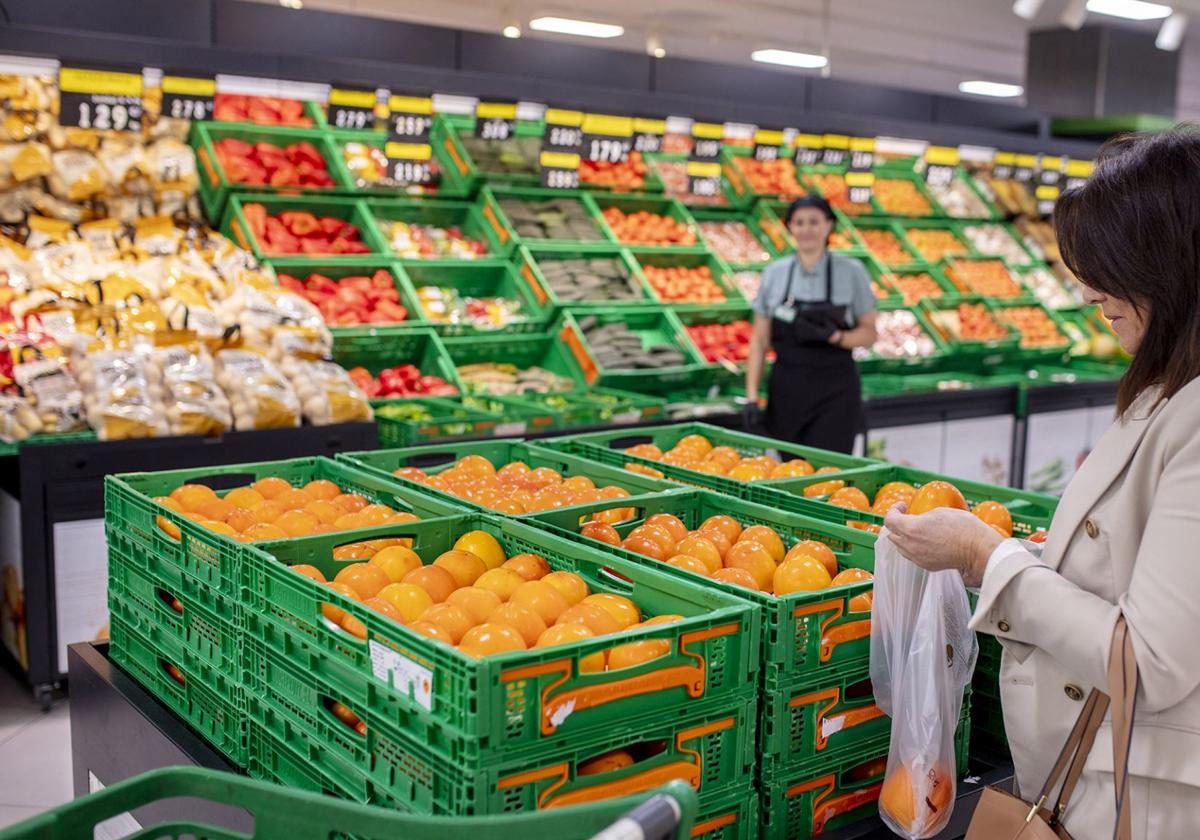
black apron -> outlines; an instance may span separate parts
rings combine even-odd
[[[771,316],[771,343],[777,357],[768,383],[767,428],[774,437],[804,445],[848,453],[852,451],[855,437],[862,427],[863,411],[859,373],[850,351],[830,344],[827,339],[834,329],[845,331],[855,327],[855,318],[850,307],[832,303],[832,256],[826,254],[824,297],[817,301],[796,301],[794,288],[799,264],[792,262],[785,302],[777,307]]]

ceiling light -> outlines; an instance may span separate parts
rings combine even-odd
[[[1024,91],[1023,86],[980,80],[962,81],[958,87],[960,92],[968,94],[993,97],[1010,98],[1022,95]]]
[[[1183,12],[1175,12],[1165,19],[1160,29],[1155,42],[1157,48],[1168,51],[1178,50],[1182,43],[1189,17]]]
[[[621,36],[624,32],[624,28],[619,25],[609,24],[566,18],[548,16],[536,18],[530,21],[529,26],[534,30],[564,34],[598,38],[612,38]]]
[[[666,51],[660,36],[655,33],[652,33],[647,36],[646,47],[647,54],[655,58],[660,59],[666,56]]]
[[[1086,9],[1090,12],[1140,21],[1161,19],[1169,16],[1172,11],[1170,6],[1139,0],[1088,0]]]
[[[502,34],[505,38],[514,39],[520,38],[522,34],[520,27],[514,24],[507,24],[502,30]]]
[[[828,59],[824,56],[816,54],[777,49],[762,49],[751,52],[751,59],[758,62],[775,64],[806,69],[816,69],[825,67],[828,63]]]
[[[1027,20],[1031,20],[1036,17],[1044,3],[1044,0],[1015,0],[1013,7],[1013,13],[1019,17]]]
[[[1060,22],[1069,29],[1074,30],[1078,30],[1085,24],[1088,14],[1088,0],[1069,0],[1062,12],[1060,16]]]
[[[298,10],[302,9],[304,5],[303,0],[279,0],[279,3],[282,7],[294,10]]]

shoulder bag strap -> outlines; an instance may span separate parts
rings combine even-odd
[[[1130,785],[1128,771],[1138,678],[1138,670],[1132,641],[1125,618],[1120,616],[1114,630],[1108,669],[1108,676],[1112,710],[1113,759],[1117,822],[1113,836],[1119,840],[1128,840],[1131,836],[1131,810],[1128,802]]]
[[[1065,812],[1077,783],[1083,771],[1086,760],[1093,746],[1095,738],[1110,704],[1109,697],[1096,689],[1092,689],[1079,720],[1083,721],[1086,715],[1085,726],[1076,751],[1067,770],[1065,781],[1051,812],[1051,823],[1059,822]],[[1047,785],[1053,785],[1050,780]],[[1048,788],[1044,793],[1048,794]]]
[[[1095,735],[1109,704],[1108,696],[1094,689],[1089,695],[1045,782],[1035,806],[1034,812],[1041,809],[1045,804],[1050,794],[1070,762],[1072,772],[1076,771],[1076,764],[1081,766],[1091,748]],[[1052,810],[1057,814],[1066,808],[1065,798],[1069,798],[1070,791],[1064,783],[1064,789]]]

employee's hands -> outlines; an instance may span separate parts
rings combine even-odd
[[[922,568],[931,571],[954,569],[960,572],[966,585],[972,587],[980,587],[988,559],[1004,539],[999,533],[970,512],[947,508],[939,508],[917,516],[908,515],[906,505],[898,504],[891,509],[885,519],[885,525],[893,543],[904,557]]]
[[[797,316],[794,322],[794,329],[797,342],[827,342],[836,331],[836,327],[830,319],[819,319],[801,314]]]
[[[840,330],[835,330],[829,338],[829,343],[834,346],[840,347],[843,336],[844,338],[844,333]]]
[[[742,416],[744,429],[748,432],[758,430],[761,420],[761,410],[758,404],[757,400],[750,400],[743,408]]]

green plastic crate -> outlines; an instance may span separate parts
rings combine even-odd
[[[1006,337],[987,341],[963,340],[948,326],[944,326],[939,313],[958,309],[963,305],[981,305],[995,318],[995,311],[990,299],[974,296],[962,296],[937,299],[925,298],[919,310],[925,321],[932,328],[934,337],[947,347],[955,364],[968,367],[978,371],[984,371],[1014,358],[1019,348],[1019,339],[1015,330],[1001,323],[1007,333]]]
[[[656,174],[656,179],[667,196],[678,200],[691,210],[704,209],[722,209],[735,207],[745,203],[744,199],[738,194],[723,172],[721,179],[721,192],[716,198],[700,197],[687,192],[675,192],[666,189],[667,178],[662,174],[667,167],[681,166],[685,168],[688,158],[688,154],[658,152],[645,155],[649,168]]]
[[[537,445],[562,450],[604,463],[622,467],[629,462],[657,469],[674,481],[716,491],[734,498],[746,498],[750,486],[770,486],[787,479],[773,479],[755,482],[743,482],[719,475],[713,475],[647,458],[626,454],[625,450],[635,445],[651,443],[665,453],[687,436],[702,435],[714,446],[730,446],[744,457],[754,457],[773,451],[788,460],[799,458],[806,460],[816,469],[832,467],[848,470],[875,465],[877,461],[799,445],[703,423],[682,423],[634,430],[614,430],[540,440]]]
[[[278,274],[287,274],[304,282],[311,274],[321,274],[337,282],[348,276],[371,276],[378,270],[385,270],[391,275],[393,283],[408,314],[402,324],[410,326],[428,326],[403,269],[393,261],[383,257],[367,256],[356,259],[342,258],[331,261],[323,261],[304,258],[271,258],[266,261]],[[362,326],[361,324],[347,325],[329,324],[331,331],[336,333],[347,326]]]
[[[343,179],[336,162],[337,150],[325,133],[314,129],[258,126],[236,123],[212,122],[196,122],[192,124],[189,140],[196,154],[198,177],[198,192],[206,217],[216,223],[221,219],[229,195],[233,192],[278,193],[292,195],[298,194],[320,196],[348,192],[352,185]],[[266,143],[282,148],[295,142],[307,142],[313,145],[325,160],[326,168],[334,183],[330,187],[316,188],[244,184],[231,181],[216,153],[214,143],[231,137],[251,144]]]
[[[696,221],[700,240],[712,253],[724,259],[712,242],[704,236],[703,223],[733,222],[743,224],[762,248],[764,259],[750,262],[739,262],[729,258],[727,262],[738,267],[760,270],[776,259],[795,250],[794,244],[779,220],[761,211],[762,202],[747,210],[693,207],[689,210]]]
[[[1011,266],[1022,267],[1029,266],[1040,263],[1040,259],[1030,252],[1022,236],[1011,223],[1004,221],[994,221],[980,220],[974,221],[957,222],[955,226],[959,233],[961,238],[970,245],[972,254],[993,259],[1005,259]],[[976,247],[966,232],[967,227],[1000,227],[1013,242],[1015,246],[1013,250],[1021,255],[1021,259],[1014,260],[1000,253],[985,252]]]
[[[374,409],[380,447],[388,448],[402,447],[454,437],[463,437],[491,434],[498,426],[498,419],[489,413],[464,406],[451,398],[402,398],[393,400],[377,400],[372,402]],[[390,405],[413,406],[427,410],[430,418],[422,420],[409,420],[387,417],[386,407]]]
[[[361,143],[375,148],[384,154],[388,134],[383,131],[332,130],[327,134],[334,148],[340,181],[344,182],[352,192],[362,195],[386,197],[409,196],[431,196],[437,198],[457,198],[469,196],[472,192],[473,180],[462,173],[455,157],[447,150],[447,145],[435,127],[431,127],[430,143],[433,159],[437,166],[438,180],[434,185],[407,185],[372,182],[360,184],[346,162],[344,148],[349,143]]]
[[[916,266],[925,268],[928,264],[917,250],[910,244],[905,236],[902,224],[890,218],[858,218],[854,222],[858,235],[864,243],[864,247],[873,259],[888,270],[901,267],[909,267]],[[881,254],[871,249],[867,235],[873,231],[880,231],[886,234],[890,234],[899,244],[904,252],[910,259],[905,262],[886,262]]]
[[[749,146],[735,146],[727,144],[722,147],[721,158],[722,173],[731,183],[736,194],[747,201],[763,198],[774,200],[792,200],[805,194],[805,190],[799,179],[800,170],[795,165],[792,147],[782,145],[778,147],[778,160],[787,162],[780,167],[790,164],[795,174],[796,186],[793,194],[763,193],[755,190],[740,163],[740,159],[750,159],[753,154],[753,148]]]
[[[642,270],[643,276],[648,267],[664,268],[679,267],[690,268],[707,267],[724,296],[723,302],[715,303],[672,301],[662,298],[647,279],[646,284],[653,301],[669,305],[675,312],[686,311],[707,312],[724,308],[743,308],[749,305],[733,277],[730,268],[724,261],[710,253],[686,253],[661,249],[645,249],[639,246],[628,249]]]
[[[699,356],[704,357],[702,352],[688,328],[718,324],[728,324],[739,321],[745,321],[752,326],[754,317],[754,313],[748,305],[717,307],[711,306],[679,307],[675,309],[677,316],[685,328],[685,334]],[[745,362],[728,359],[719,359],[709,363],[719,365],[739,383],[744,383]],[[768,360],[766,371],[771,363]]]
[[[886,357],[881,355],[873,348],[864,350],[856,360],[860,371],[864,373],[894,372],[905,373],[943,367],[953,356],[955,348],[931,322],[926,310],[919,306],[907,306],[901,303],[886,301],[880,303],[878,307],[879,317],[888,312],[907,312],[914,316],[919,327],[933,341],[934,351],[928,355],[920,356]]]
[[[955,263],[986,262],[994,262],[1003,265],[1020,290],[1018,294],[1008,297],[986,296],[989,301],[1002,300],[1013,302],[1035,300],[1034,296],[1023,283],[1019,274],[1005,261],[996,257],[971,255],[971,256],[947,258],[943,260],[940,266],[943,273],[952,286],[959,290],[964,297],[973,297],[982,296],[970,288],[959,288],[954,273]]]
[[[312,752],[307,739],[292,736],[289,729],[280,737],[252,717],[247,724],[248,758],[247,775],[254,779],[272,783],[292,790],[349,800],[353,802],[387,807],[390,803],[383,802],[358,786],[345,784],[343,780],[347,771],[343,769],[341,775],[328,772],[327,768],[312,760]]]
[[[366,209],[366,205],[358,199],[353,198],[313,196],[287,196],[255,193],[250,194],[231,194],[228,200],[221,230],[241,247],[252,252],[259,259],[282,257],[305,257],[305,254],[291,254],[268,251],[253,233],[243,211],[245,205],[253,203],[263,204],[269,217],[286,211],[309,212],[319,217],[327,215],[348,221],[357,227],[361,241],[369,245],[370,228],[374,223]],[[368,254],[318,254],[311,258],[323,262],[353,259],[360,259]]]
[[[413,364],[425,375],[437,375],[461,392],[463,386],[441,340],[433,330],[398,326],[365,326],[340,329],[334,338],[333,354],[336,361],[347,369],[362,366],[375,376],[383,369],[403,364]]]
[[[940,264],[948,253],[953,256],[969,256],[975,253],[970,244],[961,233],[961,228],[959,224],[937,219],[900,219],[896,223],[904,241],[920,262],[933,266]],[[913,235],[929,231],[934,231],[950,234],[960,247],[960,251],[943,253],[921,251]]]
[[[870,618],[850,609],[851,599],[871,592],[871,581],[856,582],[830,590],[794,593],[780,597],[767,593],[755,592],[654,561],[618,546],[605,549],[634,563],[649,566],[696,585],[737,595],[757,606],[763,625],[761,657],[764,681],[779,680],[791,676],[809,679],[816,673],[865,666],[869,652]],[[616,527],[623,537],[650,516],[660,513],[673,514],[692,531],[712,516],[728,515],[744,526],[765,525],[777,531],[788,548],[803,540],[817,540],[832,548],[840,569],[855,568],[870,570],[874,567],[874,535],[838,524],[706,492],[686,491],[633,499],[634,516]],[[556,535],[593,546],[601,545],[579,533],[580,516],[555,510],[534,515],[533,521]],[[585,517],[605,508],[604,502],[576,508]]]
[[[581,161],[579,189],[604,194],[622,194],[632,192],[661,195],[666,191],[658,169],[651,165],[644,154],[632,150],[630,156],[637,154],[641,156],[645,171],[642,177],[642,184],[633,186],[628,189],[618,189],[610,185],[586,180],[584,176],[586,161]]]
[[[503,142],[517,141],[528,146],[528,154],[521,155],[529,160],[530,166],[516,166],[506,171],[484,164],[476,150],[498,142],[474,138],[475,119],[474,115],[454,115],[447,118],[448,129],[456,136],[462,157],[462,165],[480,184],[510,187],[538,187],[541,183],[539,156],[544,127],[543,121],[523,120],[514,120],[514,131],[510,141],[498,141]]]
[[[739,784],[721,792],[706,792],[702,799],[691,836],[695,840],[757,840],[759,828],[759,798],[752,779],[748,777]]]
[[[904,219],[942,217],[946,215],[940,205],[927,189],[922,178],[910,172],[906,173],[893,170],[885,170],[876,174],[875,182],[872,186],[872,200],[880,215]],[[879,193],[884,184],[890,181],[900,181],[907,182],[913,185],[918,193],[928,202],[930,209],[929,213],[897,213],[885,206],[879,199]]]
[[[846,472],[831,477],[863,491],[870,501],[884,484],[891,482],[906,482],[919,487],[933,480],[948,481],[957,487],[971,506],[987,500],[999,502],[1009,509],[1013,519],[1015,536],[1026,537],[1038,530],[1048,529],[1058,503],[1058,498],[1036,493],[945,476],[932,472],[906,467],[886,464]],[[822,480],[827,476],[810,476],[773,483],[771,488],[762,488],[762,494],[756,501],[769,505],[778,500],[778,495],[800,495],[806,487]],[[862,519],[879,524],[883,519],[863,512]]]
[[[447,339],[444,343],[449,358],[456,369],[479,364],[509,365],[518,370],[541,368],[557,376],[572,380],[576,387],[586,386],[583,370],[564,342],[553,335],[539,334],[524,335]],[[472,391],[463,381],[464,392]]]
[[[504,756],[513,751],[529,751],[608,728],[632,715],[684,712],[706,702],[720,703],[758,678],[758,615],[743,599],[690,584],[612,554],[565,540],[517,520],[481,515],[467,515],[377,528],[355,534],[355,539],[412,538],[412,550],[427,561],[443,554],[467,531],[484,530],[499,540],[507,556],[529,551],[544,557],[553,569],[574,571],[594,590],[625,594],[649,614],[679,614],[685,618],[557,648],[518,652],[476,659],[421,635],[287,567],[297,563],[313,564],[332,580],[343,562],[332,559],[332,549],[348,540],[335,534],[261,544],[262,551],[273,556],[251,566],[247,591],[247,623],[251,637],[260,640],[299,673],[302,685],[273,687],[271,692],[336,690],[338,699],[366,721],[380,721],[439,750],[447,760]],[[666,640],[670,653],[623,671],[579,672],[581,660],[619,644],[646,639]],[[367,641],[361,641],[326,621],[321,610],[327,602],[343,609],[366,625]]]
[[[985,209],[985,216],[975,216],[954,214],[947,208],[946,203],[941,201],[936,192],[926,185],[927,191],[938,201],[945,216],[956,221],[988,221],[1001,219],[1003,215],[997,208],[987,192],[980,185],[966,168],[960,165],[955,167],[954,181],[959,182],[978,199]],[[924,180],[925,175],[924,169],[909,168]]]
[[[518,245],[568,245],[572,247],[609,243],[613,241],[593,199],[601,194],[534,187],[508,188],[485,186],[481,191],[482,211],[487,221],[492,225],[501,241]],[[505,203],[535,203],[555,200],[577,203],[592,222],[591,238],[573,239],[552,239],[518,234],[518,224],[504,208]]]
[[[583,458],[553,450],[530,446],[518,441],[488,441],[428,445],[398,449],[376,450],[338,454],[338,458],[372,475],[441,499],[447,503],[486,512],[487,507],[418,482],[395,475],[394,471],[403,467],[416,467],[433,476],[468,455],[481,456],[498,468],[513,462],[523,462],[533,469],[542,468],[552,469],[563,477],[584,476],[593,480],[597,486],[611,485],[621,488],[634,497],[676,489],[672,483],[589,461]],[[620,504],[610,503],[609,507],[625,507],[623,500]],[[573,505],[559,510],[573,510]]]
[[[460,258],[423,257],[406,255],[393,250],[388,233],[382,226],[389,222],[401,222],[412,225],[427,225],[442,228],[457,227],[464,236],[486,244],[488,256],[504,258],[511,252],[511,243],[501,241],[496,230],[485,218],[480,204],[475,202],[429,198],[372,198],[365,204],[373,222],[364,236],[376,251],[407,262],[431,260],[452,261]]]
[[[361,837],[433,840],[470,835],[478,840],[503,840],[523,833],[551,837],[588,837],[607,828],[636,805],[654,795],[665,794],[677,802],[680,814],[677,840],[690,836],[697,809],[697,794],[688,784],[676,780],[638,795],[538,813],[496,817],[485,821],[472,818],[433,818],[362,806],[213,770],[188,767],[171,767],[142,774],[49,810],[0,831],[2,840],[71,840],[90,835],[102,823],[144,806],[163,805],[180,798],[198,799],[249,812],[254,826],[252,835],[195,820],[172,819],[152,824],[124,836],[129,840],[162,840],[168,838],[201,837],[211,840],[323,840],[345,834]]]
[[[525,401],[523,397],[502,398],[484,395],[464,394],[454,400],[466,408],[486,414],[494,418],[495,423],[490,432],[490,436],[500,438],[519,437],[532,431],[537,432],[546,431],[554,428],[555,420],[554,416]]]
[[[867,216],[886,215],[879,207],[873,193],[869,202],[862,204],[852,204],[848,198],[848,189],[845,183],[846,166],[835,167],[819,164],[811,167],[805,166],[800,167],[800,180],[811,192],[820,195],[828,200],[834,209],[857,221]]]
[[[699,252],[704,248],[695,225],[695,221],[685,206],[677,200],[663,196],[602,194],[597,193],[593,197],[599,216],[597,220],[609,241],[640,250],[671,250],[688,249]],[[643,211],[668,217],[689,228],[695,239],[694,244],[680,244],[660,245],[638,242],[625,242],[619,239],[608,223],[601,218],[604,211],[612,207],[626,214]]]
[[[643,305],[656,299],[646,284],[638,265],[626,249],[613,244],[585,245],[575,248],[560,246],[541,246],[534,244],[520,248],[519,269],[531,285],[536,282],[551,305],[556,308],[567,306],[578,308],[590,305],[610,306]],[[569,260],[586,260],[603,259],[615,261],[622,267],[632,289],[636,290],[638,297],[628,300],[615,300],[608,298],[600,298],[566,301],[557,294],[546,279],[541,266],[547,263]]]
[[[247,765],[247,740],[245,695],[240,684],[231,684],[226,676],[196,660],[178,654],[172,662],[170,651],[162,651],[114,614],[110,616],[109,655],[114,662],[144,687],[160,702],[177,715],[213,747],[240,769]],[[175,669],[183,683],[166,670],[168,665]]]
[[[243,568],[248,557],[259,556],[254,548],[213,532],[152,500],[165,495],[184,483],[204,483],[218,490],[218,496],[235,487],[244,486],[262,477],[277,476],[298,487],[318,478],[334,481],[345,491],[357,493],[373,501],[426,518],[460,513],[461,507],[444,503],[424,493],[404,493],[394,484],[328,458],[310,457],[225,466],[111,475],[105,477],[105,508],[106,534],[128,538],[131,560],[154,579],[173,580],[177,575],[186,574],[223,595],[237,597],[243,584]],[[180,531],[180,539],[172,538],[159,526],[159,521]]]
[[[896,283],[896,278],[922,274],[928,274],[941,291],[940,298],[956,299],[961,296],[960,292],[945,276],[938,265],[911,264],[878,269],[877,280],[891,292],[891,296],[880,303],[896,303],[906,306],[918,307],[929,295],[912,301],[906,301],[901,290]],[[868,264],[869,272],[872,266]]]
[[[423,316],[439,334],[447,336],[486,336],[502,334],[543,332],[552,315],[544,290],[519,270],[517,264],[496,258],[470,261],[443,260],[409,261],[405,263],[405,270],[419,304],[423,306],[422,287],[432,287],[457,292],[461,298],[503,298],[520,304],[515,312],[502,323],[483,325],[436,320],[431,306],[423,309]]]
[[[553,331],[574,356],[582,371],[586,384],[642,392],[661,392],[665,389],[691,385],[708,380],[713,372],[688,339],[678,318],[667,308],[648,306],[643,308],[599,307],[579,312],[578,317],[570,311],[563,312]],[[601,324],[617,322],[626,324],[630,331],[641,336],[644,349],[648,346],[668,345],[682,351],[686,363],[679,366],[655,368],[604,368],[599,365],[579,324],[588,319],[595,319]]]
[[[1064,321],[1053,311],[1048,309],[1039,302],[1012,303],[1005,301],[995,301],[992,307],[999,321],[1008,326],[1020,336],[1020,332],[1014,325],[1005,320],[1005,311],[1015,308],[1025,308],[1040,311],[1053,323],[1058,333],[1064,340],[1060,346],[1035,347],[1025,346],[1024,337],[1019,338],[1018,351],[1015,358],[1025,364],[1044,364],[1065,363],[1069,356],[1072,344],[1069,337],[1069,330]]]

